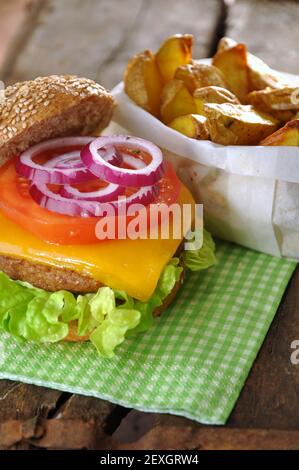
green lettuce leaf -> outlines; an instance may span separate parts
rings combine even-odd
[[[76,296],[67,291],[49,292],[36,288],[25,282],[14,281],[0,271],[0,328],[20,339],[45,343],[52,343],[60,341],[68,335],[70,322],[78,321],[77,335],[82,336],[90,333],[90,340],[102,356],[111,358],[115,353],[115,349],[129,336],[148,330],[153,322],[153,312],[157,307],[161,306],[181,276],[183,269],[180,265],[180,259],[175,257],[171,259],[167,266],[163,270],[154,293],[148,302],[142,302],[131,297],[124,291],[112,289],[108,287],[101,287],[97,293]],[[182,256],[184,264],[192,270],[204,269],[215,263],[214,243],[209,233],[204,230],[203,243],[202,249],[185,252]]]
[[[201,248],[194,250],[188,250],[183,253],[183,258],[185,266],[192,271],[198,271],[206,269],[216,264],[215,248],[215,244],[211,235],[207,230],[203,229],[203,243]]]
[[[132,309],[128,310],[123,308],[116,308],[108,313],[103,322],[94,330],[90,336],[90,339],[100,354],[105,357],[112,357],[115,355],[114,351],[116,347],[124,341],[127,332],[139,324],[141,313],[137,310]]]

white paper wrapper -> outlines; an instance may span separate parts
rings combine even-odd
[[[122,82],[112,92],[118,104],[115,114],[115,123],[129,130],[131,134],[150,140],[162,148],[167,159],[171,161],[181,178],[191,190],[197,201],[204,204],[206,226],[214,235],[250,248],[277,256],[299,259],[299,147],[226,146],[217,145],[209,141],[202,141],[189,138],[171,129],[137,105],[125,94]]]

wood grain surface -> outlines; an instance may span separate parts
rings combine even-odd
[[[19,52],[27,38],[31,33],[35,21],[42,6],[41,0],[0,0],[0,7],[0,78],[6,78],[17,57]]]
[[[179,31],[192,33],[199,39],[194,53],[199,57],[208,56],[221,17],[222,5],[219,0],[183,0],[127,0],[123,2],[116,0],[48,0],[41,12],[38,24],[15,64],[11,74],[14,80],[30,79],[38,75],[61,74],[71,73],[99,80],[103,85],[110,88],[121,80],[125,65],[131,56],[143,49],[156,49],[164,38],[178,31],[178,17],[179,19]]]
[[[299,35],[299,30],[298,26],[299,18],[299,6],[298,1],[280,0],[238,0],[227,10],[226,35],[230,36],[236,40],[247,44],[251,52],[259,56],[271,66],[276,69],[292,73],[299,73],[298,51]]]

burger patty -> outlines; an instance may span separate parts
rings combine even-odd
[[[88,276],[79,274],[76,272],[68,269],[48,267],[48,266],[32,263],[26,260],[10,257],[0,255],[0,270],[7,274],[11,279],[16,280],[24,281],[42,289],[49,291],[67,290],[75,293],[89,293],[96,292],[103,284]],[[163,304],[155,309],[153,313],[155,317],[160,316],[167,307],[172,303],[180,288],[184,278],[184,270],[179,278],[170,294],[164,300]],[[77,322],[73,321],[70,325],[70,330],[68,335],[63,341],[78,342],[89,340],[89,335],[85,336],[77,336]]]
[[[11,257],[3,256],[0,255],[0,270],[7,274],[11,279],[16,280],[25,281],[39,288],[49,291],[67,290],[77,294],[81,293],[83,294],[96,292],[103,284],[96,280],[86,275],[78,273],[72,270],[47,266],[46,265],[36,264],[23,259]]]
[[[36,287],[49,291],[67,290],[75,294],[95,293],[103,284],[89,276],[81,274],[69,269],[52,267],[33,263],[23,259],[0,255],[0,270],[7,274],[12,279],[27,282]],[[155,314],[158,315],[171,303],[177,292],[183,279],[183,272],[181,278],[177,283],[169,296],[165,301],[162,308],[158,308]]]
[[[93,293],[97,292],[99,288],[103,286],[102,283],[87,275],[78,273],[70,269],[53,267],[31,262],[24,259],[1,255],[0,256],[0,270],[8,275],[12,279],[27,282],[38,288],[53,292],[60,290],[67,290],[75,294],[80,294]],[[183,241],[178,248],[175,255],[179,257],[183,248]]]

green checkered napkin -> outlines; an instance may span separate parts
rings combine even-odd
[[[62,344],[44,345],[29,343],[20,343],[5,333],[0,334],[0,377],[14,379],[76,393],[96,396],[125,406],[147,411],[167,412],[185,416],[203,423],[224,424],[236,401],[273,318],[296,263],[280,259],[221,242],[217,248],[218,265],[205,272],[189,273],[184,286],[175,302],[147,333],[128,339],[118,349],[118,355],[112,359],[102,359],[91,344]]]

